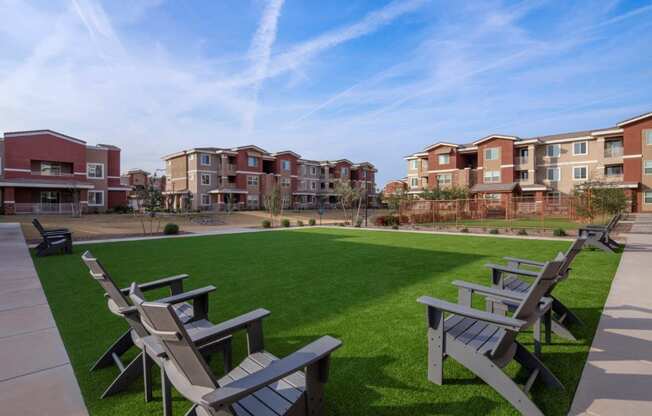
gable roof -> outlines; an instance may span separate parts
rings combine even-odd
[[[43,134],[47,134],[66,140],[80,144],[86,144],[86,141],[70,136],[48,129],[44,129],[42,130],[19,131],[11,132],[5,132],[4,135],[5,138],[10,137],[18,137],[38,135]]]
[[[475,141],[471,144],[476,145],[477,145],[486,141],[494,139],[505,139],[515,141],[521,140],[516,136],[506,135],[494,134],[490,135]]]
[[[619,127],[639,121],[647,118],[652,117],[652,112],[648,112],[638,116],[625,120],[617,124],[618,128]]]

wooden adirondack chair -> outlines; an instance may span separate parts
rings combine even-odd
[[[558,277],[545,296],[552,299],[552,311],[553,313],[551,325],[552,331],[562,338],[576,340],[573,334],[568,328],[569,325],[583,325],[583,322],[565,305],[557,298],[553,294],[556,285],[568,278],[571,270],[571,264],[580,252],[587,241],[586,237],[578,237],[571,245],[566,252],[564,256],[564,260],[560,268]],[[492,269],[492,283],[495,287],[520,293],[526,293],[532,284],[524,280],[528,278],[536,277],[538,274],[534,272],[523,270],[521,266],[527,266],[540,270],[545,266],[545,263],[531,260],[512,257],[503,257],[508,263],[507,269],[496,265],[489,265]],[[505,303],[511,311],[516,310],[517,304],[506,302]],[[511,273],[508,269],[512,269]],[[512,271],[515,269],[519,271]]]
[[[587,237],[587,244],[603,250],[607,252],[614,252],[619,247],[618,243],[611,238],[610,234],[622,217],[622,213],[616,213],[611,219],[607,225],[588,225],[579,229],[578,232],[579,236]]]
[[[43,240],[36,246],[36,256],[44,256],[52,254],[56,252],[72,253],[72,235],[68,229],[53,229],[45,230],[38,219],[34,218],[32,222],[35,227],[39,232]]]
[[[186,415],[206,416],[301,415],[324,416],[324,386],[328,378],[330,354],[342,344],[339,340],[325,336],[284,358],[279,359],[264,350],[264,345],[261,321],[247,322],[235,320],[214,326],[211,331],[222,336],[230,334],[242,329],[247,330],[248,355],[237,367],[219,380],[215,377],[191,341],[186,329],[170,305],[157,302],[144,302],[135,291],[131,291],[130,297],[140,312],[141,321],[150,333],[157,337],[164,351],[161,355],[166,373],[176,389],[194,405]]]
[[[116,341],[109,348],[92,367],[91,371],[112,365],[116,366],[120,371],[118,375],[102,395],[102,399],[123,390],[140,375],[144,375],[145,400],[150,401],[152,397],[151,368],[155,362],[160,365],[160,360],[154,352],[148,356],[144,347],[146,338],[152,338],[141,322],[137,308],[132,305],[128,297],[129,289],[119,289],[107,271],[90,252],[86,251],[81,258],[88,267],[91,275],[105,289],[109,309],[114,314],[125,319],[129,325],[129,329]],[[169,304],[190,335],[192,342],[205,354],[221,352],[224,358],[224,365],[227,371],[231,368],[231,338],[227,335],[222,336],[203,331],[214,326],[207,318],[208,310],[208,294],[216,289],[213,285],[183,293],[182,281],[190,276],[178,275],[143,284],[139,288],[139,292],[152,290],[166,287],[170,288],[171,296],[157,300],[164,304]],[[164,414],[169,415],[171,410],[171,399],[166,377],[162,372]],[[122,362],[121,357],[134,346],[142,351],[127,365]],[[154,350],[154,343],[149,342],[149,350]],[[260,318],[261,314],[257,313],[249,318]]]
[[[468,288],[460,289],[460,303],[456,304],[426,296],[419,297],[418,302],[427,306],[428,339],[428,379],[439,386],[443,384],[443,362],[445,358],[451,357],[474,373],[493,388],[507,400],[520,412],[525,415],[544,416],[541,411],[527,395],[536,379],[540,377],[546,385],[556,388],[563,388],[562,384],[540,360],[516,340],[517,335],[541,318],[543,313],[541,301],[556,278],[563,259],[559,258],[552,262],[546,263],[532,286],[521,298],[519,306],[511,317],[471,308]],[[520,388],[502,369],[514,359],[530,373],[524,387]],[[514,299],[515,292],[503,291],[497,288],[486,288],[472,292],[496,298]],[[450,315],[445,318],[445,312]]]

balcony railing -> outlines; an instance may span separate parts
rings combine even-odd
[[[222,174],[225,175],[235,175],[236,173],[236,165],[234,164],[223,164],[222,167]]]
[[[45,176],[66,177],[70,177],[75,176],[73,175],[75,174],[71,173],[56,171],[50,171],[32,170],[30,175],[41,176]]]
[[[529,157],[523,157],[519,156],[515,158],[515,164],[518,165],[524,165],[528,163],[529,159]]]
[[[69,214],[78,213],[80,208],[79,204],[71,203],[17,203],[13,205],[15,214]]]
[[[622,157],[623,155],[623,148],[621,147],[606,147],[604,150],[604,157],[607,158],[618,157]]]

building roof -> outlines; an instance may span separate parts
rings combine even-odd
[[[86,141],[70,136],[48,129],[44,129],[40,130],[19,131],[11,132],[5,132],[4,135],[5,138],[10,137],[14,137],[29,136],[41,134],[50,134],[63,139],[75,142],[81,144],[86,144]]]
[[[487,183],[477,184],[473,186],[470,190],[471,193],[492,193],[511,192],[519,188],[519,184],[516,182],[512,182],[510,183]]]
[[[652,112],[648,112],[638,116],[625,120],[617,124],[618,128],[628,124],[645,119],[651,117],[652,117]]]

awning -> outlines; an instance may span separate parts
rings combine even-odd
[[[27,179],[17,178],[15,179],[8,179],[0,180],[0,187],[34,188],[77,189],[94,189],[95,187],[92,183],[80,181],[60,180],[34,179]]]
[[[477,184],[473,186],[470,190],[471,193],[495,193],[512,192],[520,190],[519,184],[515,182],[510,183],[487,183]]]
[[[524,192],[539,191],[547,191],[548,187],[544,185],[538,184],[521,184],[520,186],[522,191]]]

